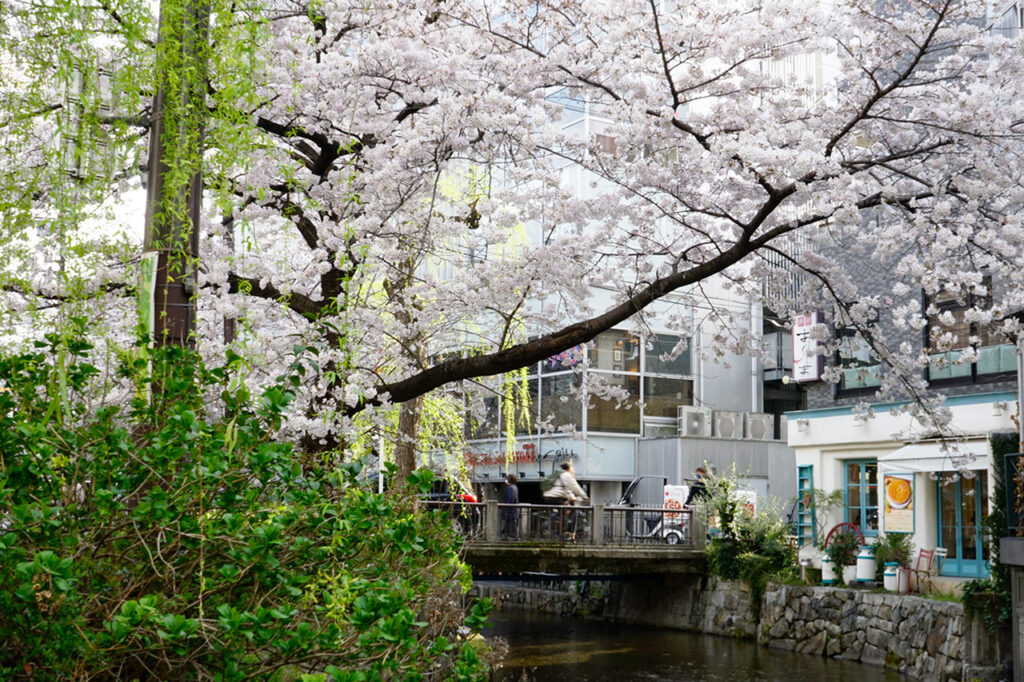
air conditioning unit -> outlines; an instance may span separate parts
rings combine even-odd
[[[744,418],[744,429],[745,437],[749,439],[760,440],[774,440],[774,415],[763,413],[745,413]]]
[[[710,437],[712,433],[712,413],[710,409],[706,407],[688,406],[678,406],[678,432],[679,436],[688,437]]]
[[[737,439],[743,436],[743,412],[721,411],[716,410],[713,414],[713,436],[719,438],[732,438]]]

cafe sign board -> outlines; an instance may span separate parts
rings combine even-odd
[[[914,533],[914,475],[910,473],[886,473],[883,477],[883,500],[884,532],[909,533]]]

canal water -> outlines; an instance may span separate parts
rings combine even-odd
[[[749,641],[669,630],[650,629],[565,618],[515,610],[493,611],[489,618],[492,627],[484,631],[486,638],[500,637],[508,641],[509,649],[504,667],[492,677],[492,682],[670,682],[708,681],[879,682],[895,682],[904,678],[897,673],[880,667],[766,648]]]

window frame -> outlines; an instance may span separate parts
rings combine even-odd
[[[947,300],[933,301],[934,297],[922,292],[921,297],[926,323],[922,331],[922,346],[929,358],[945,354],[959,353],[968,348],[977,351],[987,348],[998,348],[1004,345],[1010,345],[1009,342],[993,344],[972,343],[963,347],[933,352],[931,348],[932,320],[947,312],[955,313],[965,311],[990,298],[992,293],[983,296],[970,292],[962,302],[956,297],[951,297]],[[923,370],[925,378],[930,386],[940,387],[982,384],[1003,381],[1016,375],[1016,364],[1013,368],[994,372],[979,372],[979,361],[975,360],[969,364],[970,372],[950,377],[934,377],[931,363]],[[977,322],[969,322],[967,329],[968,340],[975,338],[980,339],[984,331]],[[986,288],[991,292],[991,279],[986,276],[983,281]],[[937,309],[936,315],[929,315],[927,311],[933,303]]]
[[[844,522],[852,523],[851,509],[857,509],[861,511],[860,517],[861,521],[857,526],[865,538],[878,536],[879,532],[881,510],[878,503],[879,496],[878,464],[877,459],[851,459],[842,461],[843,477]],[[866,480],[866,466],[874,466],[875,472],[874,478],[875,496],[875,506],[867,505],[867,486],[859,481],[856,485],[860,488],[858,504],[850,506],[850,490],[851,484],[849,476],[849,465],[859,464],[860,470],[860,481]],[[875,510],[876,527],[872,529],[865,527],[871,509]]]

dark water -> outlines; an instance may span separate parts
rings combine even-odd
[[[503,637],[510,645],[504,668],[491,678],[497,682],[615,682],[638,681],[652,682],[725,681],[755,680],[761,681],[828,682],[846,681],[867,682],[894,682],[905,678],[879,667],[764,648],[752,642],[669,630],[647,629],[508,610],[491,612],[490,621],[493,627],[484,632],[487,637]]]

